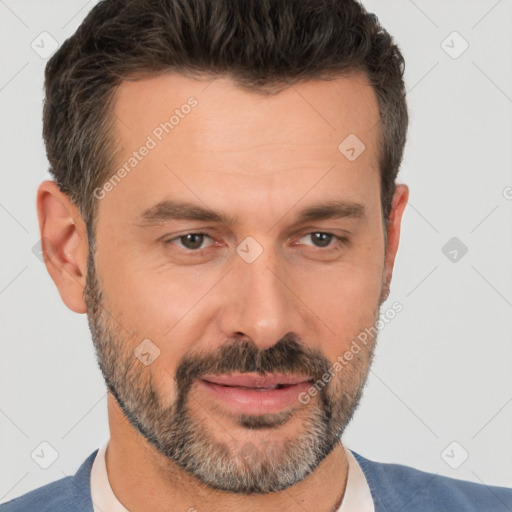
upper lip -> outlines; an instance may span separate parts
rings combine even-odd
[[[227,386],[237,387],[237,386],[261,388],[274,388],[280,385],[291,385],[310,381],[311,379],[307,376],[300,376],[289,374],[271,374],[263,376],[255,373],[246,373],[242,374],[219,375],[205,376],[201,379],[211,383]]]

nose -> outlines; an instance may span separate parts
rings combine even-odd
[[[279,263],[278,256],[272,251],[266,250],[255,261],[249,263],[235,255],[235,266],[228,276],[229,280],[225,289],[224,301],[219,311],[220,325],[223,335],[231,339],[247,335],[262,350],[275,344],[288,332],[301,333],[305,324],[304,316],[307,311],[300,299],[299,290],[295,289],[290,276]]]

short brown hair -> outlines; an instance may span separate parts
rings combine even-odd
[[[406,137],[408,118],[403,77],[405,64],[400,50],[374,14],[368,13],[357,0],[103,0],[92,9],[76,31],[48,61],[45,72],[45,99],[43,115],[43,133],[51,173],[59,187],[77,205],[88,228],[89,239],[94,238],[97,199],[92,192],[113,174],[116,146],[111,105],[116,88],[123,80],[156,75],[168,71],[180,72],[187,75],[229,75],[239,86],[266,93],[278,86],[286,86],[310,79],[325,79],[353,71],[364,71],[377,95],[380,116],[379,137],[379,158],[383,218],[387,224]]]

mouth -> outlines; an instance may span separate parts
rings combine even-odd
[[[211,396],[215,401],[219,401],[232,412],[239,414],[250,414],[255,415],[276,413],[292,406],[298,402],[298,397],[300,393],[307,390],[312,385],[312,380],[307,376],[299,376],[287,374],[276,374],[268,375],[250,374],[246,373],[215,376],[204,376],[199,381],[201,388]]]

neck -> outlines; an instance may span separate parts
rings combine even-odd
[[[111,435],[106,454],[106,464],[109,481],[114,493],[123,506],[132,512],[141,512],[147,510],[183,511],[206,510],[213,512],[232,510],[243,512],[252,512],[277,509],[284,512],[300,510],[314,510],[318,512],[335,512],[340,506],[344,493],[348,475],[348,462],[343,446],[339,442],[332,451],[312,473],[302,481],[282,491],[261,495],[245,495],[213,490],[186,473],[162,455],[139,434],[134,429],[123,414],[115,400],[109,393],[108,399],[109,421]]]

